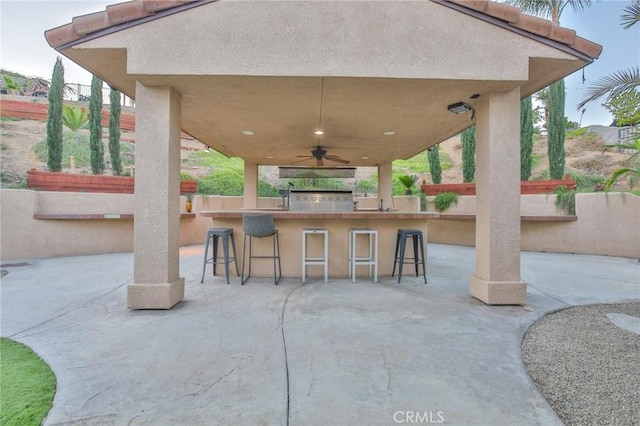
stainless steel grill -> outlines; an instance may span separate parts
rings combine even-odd
[[[353,193],[350,191],[324,190],[292,190],[290,194],[290,211],[326,212],[345,212],[353,210]]]

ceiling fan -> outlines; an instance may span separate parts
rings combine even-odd
[[[332,161],[343,164],[349,164],[350,161],[342,159],[336,155],[328,155],[327,150],[321,147],[322,146],[318,146],[310,151],[312,156],[296,156],[299,157],[303,157],[306,159],[316,159],[317,166],[323,166],[324,164],[323,160],[327,160]],[[304,161],[303,159],[298,161]]]

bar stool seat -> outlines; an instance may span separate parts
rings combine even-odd
[[[416,229],[398,229],[397,236],[394,263],[392,274],[393,277],[396,270],[396,266],[399,265],[398,283],[400,283],[402,275],[403,267],[404,263],[414,263],[415,267],[416,277],[419,276],[419,265],[422,265],[422,270],[425,284],[427,284],[426,271],[426,267],[424,251],[423,231]],[[414,257],[405,257],[405,250],[408,237],[412,239]]]
[[[275,227],[274,218],[272,214],[243,214],[243,220],[244,242],[241,281],[242,286],[251,276],[251,267],[252,259],[261,258],[273,259],[274,277],[275,286],[277,285],[282,274],[281,270],[279,240],[279,232]],[[273,237],[273,255],[254,255],[252,242],[254,238],[263,239],[261,238]],[[246,278],[244,274],[247,257],[246,253],[247,245],[249,249],[248,264],[248,273]]]
[[[201,281],[203,284],[207,263],[213,263],[213,275],[216,276],[216,267],[218,263],[224,263],[225,269],[225,273],[227,284],[229,284],[229,263],[234,261],[237,275],[240,275],[236,259],[236,252],[234,236],[232,228],[212,228],[208,230],[205,248],[203,270]],[[223,247],[223,257],[218,257],[218,244],[221,239]],[[209,246],[212,239],[213,241],[213,252],[211,257],[209,257]],[[229,257],[229,240],[230,238],[233,252],[233,257]]]
[[[306,283],[306,267],[314,265],[324,267],[324,281],[328,283],[328,230],[324,228],[304,228],[302,231],[302,283]],[[307,235],[323,235],[323,257],[313,257],[307,255]]]
[[[368,266],[369,273],[369,277],[373,275],[374,282],[378,283],[378,231],[370,228],[353,228],[349,230],[348,243],[348,276],[352,278],[352,282],[356,283],[356,267],[362,265]],[[359,235],[365,235],[368,239],[368,254],[364,256],[358,256],[357,245],[357,240]]]

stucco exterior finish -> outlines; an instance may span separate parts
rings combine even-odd
[[[170,87],[147,87],[138,83],[136,106],[137,121],[136,162],[144,166],[137,169],[135,184],[134,255],[134,282],[128,286],[128,307],[135,309],[169,309],[184,297],[184,278],[179,277],[179,223],[180,217],[179,194],[180,170],[180,144],[181,102],[180,94]]]
[[[479,106],[476,127],[476,157],[478,166],[476,171],[477,189],[476,248],[476,271],[471,280],[470,292],[473,296],[489,304],[524,304],[526,300],[526,284],[520,280],[520,145],[519,128],[520,94],[518,89],[509,92],[493,93],[482,100]]]
[[[470,293],[486,303],[523,304],[526,287],[520,280],[519,247],[520,234],[518,181],[519,99],[588,64],[594,57],[541,37],[514,30],[503,21],[486,19],[431,1],[222,1],[199,4],[176,13],[163,14],[99,32],[101,22],[94,23],[94,33],[58,50],[138,101],[136,205],[134,282],[129,288],[129,306],[135,308],[167,308],[179,300],[183,283],[178,270],[178,208],[176,204],[179,161],[177,139],[180,128],[225,155],[240,156],[247,162],[245,207],[255,204],[254,164],[290,165],[318,144],[330,149],[331,154],[351,161],[350,166],[379,166],[380,195],[391,208],[391,161],[400,158],[408,158],[456,134],[473,124],[472,110],[476,111],[478,135],[478,190],[477,263]],[[448,104],[467,102],[469,114],[450,114]],[[321,137],[313,134],[317,129],[327,130]]]
[[[257,207],[258,193],[258,165],[254,163],[244,162],[244,188],[243,207],[248,209]]]
[[[8,261],[60,256],[69,256],[133,251],[133,219],[80,220],[75,219],[59,220],[34,219],[34,213],[57,213],[76,214],[93,213],[114,216],[133,213],[134,195],[108,194],[70,193],[2,189],[0,193],[1,204],[0,215],[2,234],[0,241],[0,260]],[[527,251],[588,254],[640,258],[640,197],[622,193],[576,194],[577,220],[572,222],[526,221],[521,222],[521,249]],[[203,244],[207,230],[214,225],[210,218],[198,216],[197,212],[204,210],[237,210],[243,207],[243,197],[197,196],[194,200],[195,217],[180,219],[180,246]],[[428,219],[428,242],[475,246],[475,220],[471,219]],[[527,195],[521,197],[521,215],[563,215],[555,206],[555,195]],[[475,196],[462,196],[457,206],[452,206],[446,213],[475,215]],[[394,203],[402,211],[418,211],[418,197],[394,197]],[[258,200],[258,208],[277,208],[282,198],[262,198]],[[378,198],[360,198],[358,206],[362,208],[376,208]],[[185,197],[180,197],[180,207],[184,209]],[[4,206],[20,206],[20,209],[8,208]]]

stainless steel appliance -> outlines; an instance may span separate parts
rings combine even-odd
[[[290,192],[290,211],[321,212],[344,212],[353,211],[354,205],[353,192],[351,191],[311,189],[313,190],[296,190],[292,189]]]

